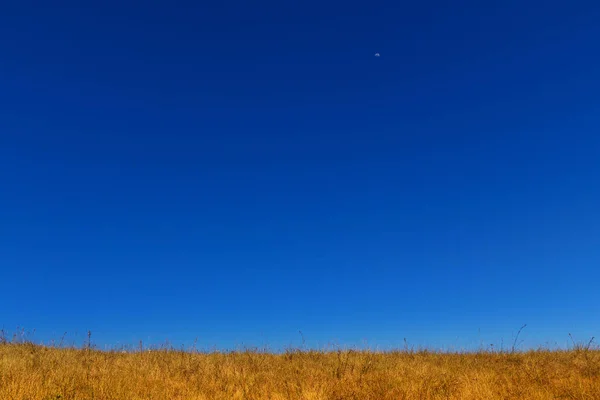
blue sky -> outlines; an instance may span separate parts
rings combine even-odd
[[[267,344],[276,347],[300,343],[299,329],[312,347],[335,341],[346,345],[402,346],[405,336],[409,343],[448,348],[506,341],[526,322],[525,346],[567,342],[569,333],[582,340],[600,334],[597,282],[600,278],[600,74],[600,5],[596,2],[466,2],[459,5],[440,2],[237,2],[220,5],[178,2],[105,2],[96,4],[24,2],[3,5],[0,18],[0,324],[10,330],[19,326],[35,330],[38,340],[59,339],[65,331],[78,341],[90,329],[97,344],[170,341],[220,347]]]

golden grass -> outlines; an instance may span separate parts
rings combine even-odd
[[[514,354],[485,352],[460,354],[404,351],[382,353],[369,351],[291,351],[281,354],[252,351],[199,353],[170,350],[154,350],[128,353],[82,349],[45,347],[27,343],[0,343],[0,400],[85,400],[130,400],[153,399],[169,400],[248,399],[364,400],[407,399],[600,399],[600,351],[583,348],[567,351],[541,350]]]

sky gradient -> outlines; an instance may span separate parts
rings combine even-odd
[[[100,2],[96,4],[24,2],[1,5],[0,21],[0,326],[35,329],[38,340],[59,339],[65,331],[83,341],[83,332],[91,330],[98,345],[169,340],[189,344],[198,336],[198,346],[299,345],[301,330],[311,347],[334,341],[345,345],[402,346],[405,337],[411,344],[450,348],[508,341],[524,323],[524,345],[567,344],[569,332],[582,341],[600,333],[600,2],[436,2],[349,1],[238,2],[207,6],[204,2]]]

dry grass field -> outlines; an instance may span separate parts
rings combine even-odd
[[[0,344],[0,400],[131,400],[154,399],[166,400],[251,399],[361,400],[440,399],[579,399],[600,400],[600,351],[589,346],[579,346],[567,351],[540,350],[527,352],[438,353],[425,351],[407,351],[385,352],[347,350],[331,351],[310,351],[292,350],[279,354],[260,351],[210,352],[179,351],[172,349],[159,349],[130,352],[96,350],[91,347],[78,349],[39,346],[32,343],[13,343],[6,341]]]

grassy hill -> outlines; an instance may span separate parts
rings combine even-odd
[[[600,400],[600,350],[582,346],[570,350],[558,351],[542,350],[523,352],[438,353],[427,351],[407,351],[385,352],[345,350],[333,351],[310,351],[292,350],[279,354],[257,351],[217,352],[204,353],[159,349],[130,352],[48,347],[27,343],[0,343],[0,400],[85,400],[130,400],[153,399],[169,400],[240,399],[372,400],[429,399],[582,399]]]

